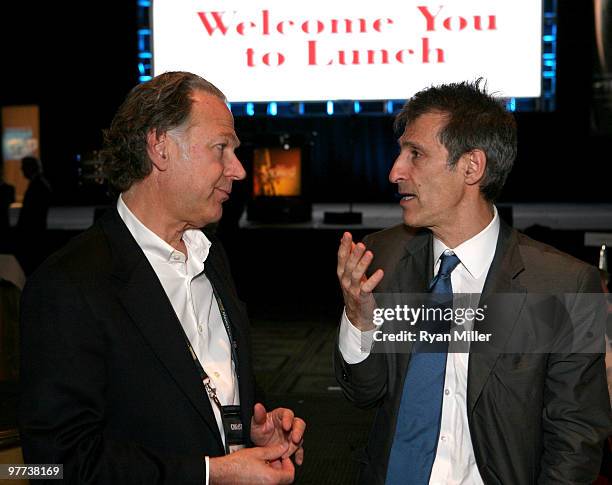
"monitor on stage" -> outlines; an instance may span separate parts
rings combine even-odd
[[[253,164],[253,197],[293,197],[302,195],[301,186],[301,149],[297,147],[287,149],[280,147],[264,147],[254,149]]]

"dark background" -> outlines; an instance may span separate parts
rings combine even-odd
[[[3,2],[1,36],[3,71],[0,104],[39,104],[41,111],[41,153],[47,175],[54,188],[56,204],[88,203],[87,197],[77,190],[77,155],[99,148],[101,143],[101,130],[108,125],[121,100],[137,82],[137,6],[135,0],[112,0],[103,2]],[[612,146],[612,135],[591,135],[590,110],[594,53],[592,1],[560,0],[558,14],[558,63],[557,110],[551,113],[517,113],[519,132],[519,156],[501,201],[514,202],[595,202],[612,201],[608,163]],[[392,201],[394,190],[387,180],[387,174],[396,153],[391,116],[370,117],[357,115],[349,117],[294,118],[240,117],[236,120],[238,135],[244,139],[256,139],[258,133],[285,132],[294,133],[317,132],[308,169],[317,192],[311,194],[313,201]]]

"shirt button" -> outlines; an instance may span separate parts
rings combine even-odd
[[[442,440],[440,441],[446,442],[447,438],[444,434],[440,439]]]
[[[201,333],[203,332],[203,327],[202,325],[198,325],[198,332]]]
[[[450,394],[450,390],[449,389],[445,389],[444,393],[446,394],[444,395],[448,395]]]
[[[219,372],[214,372],[214,376],[218,378],[220,377],[220,376]]]

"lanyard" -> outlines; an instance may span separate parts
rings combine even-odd
[[[221,416],[223,425],[225,429],[224,407],[218,398],[216,388],[200,362],[184,330],[183,335],[187,347],[195,365],[202,382],[207,395],[215,404],[218,408]],[[212,282],[210,282],[213,290],[213,294],[218,305],[222,321],[229,339],[231,351],[231,356],[236,372],[236,377],[239,378],[238,369],[238,362],[236,349],[237,345],[233,338],[232,332],[228,316],[224,306]],[[229,455],[229,448],[228,437],[226,434],[225,447],[225,452]]]
[[[237,350],[237,344],[234,340],[228,316],[225,307],[212,282],[210,282],[213,290],[213,294],[217,302],[223,324],[227,334],[230,345],[231,353],[231,357],[234,363],[237,378],[239,378]],[[198,359],[192,346],[183,329],[183,336],[189,351],[200,374],[203,379],[208,377]]]
[[[235,365],[236,373],[238,379],[239,376],[238,369],[237,344],[233,337],[230,322],[224,305],[215,287],[210,279],[209,279],[213,292],[213,294],[217,302],[223,324],[227,333],[230,345],[232,358]]]
[[[205,390],[210,400],[212,400],[219,410],[225,438],[224,446],[226,455],[230,454],[230,445],[225,414],[225,408],[234,408],[239,410],[239,406],[228,406],[224,407],[217,396],[217,391],[214,385],[200,363],[191,345],[187,342],[188,347],[194,362],[199,373]]]

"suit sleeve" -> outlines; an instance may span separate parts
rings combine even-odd
[[[596,479],[599,470],[602,454],[603,440],[612,432],[610,410],[605,374],[604,357],[602,353],[574,352],[568,353],[562,352],[549,355],[548,368],[545,386],[543,418],[543,453],[538,484],[590,484]],[[589,296],[600,292],[599,278],[595,268],[586,267],[579,276],[578,291],[573,307],[570,311],[571,317],[574,321],[592,318],[592,313],[597,311],[591,302],[584,302]]]
[[[108,375],[105,360],[107,342],[77,283],[48,272],[46,276],[36,276],[26,285],[21,302],[21,391],[19,422],[25,463],[64,464],[64,484],[131,484],[176,484],[203,485],[206,475],[204,456],[175,456],[159,453],[134,443],[114,441],[105,436],[105,393],[107,382],[114,376]]]
[[[348,400],[357,406],[363,408],[375,407],[384,397],[387,391],[387,368],[385,355],[381,353],[372,353],[363,361],[357,364],[349,364],[345,362],[343,358],[336,342],[334,353],[334,370],[336,378],[343,391]]]

